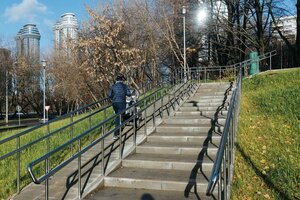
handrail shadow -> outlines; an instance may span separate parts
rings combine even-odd
[[[220,111],[224,108],[230,91],[231,91],[233,84],[233,82],[231,82],[229,87],[226,90],[224,94],[224,98],[222,104],[217,108],[215,113],[213,119],[207,116],[202,115],[202,114],[200,115],[211,119],[211,127],[208,132],[206,138],[203,143],[202,148],[197,157],[197,161],[191,172],[189,179],[189,181],[184,191],[184,195],[187,199],[188,198],[192,188],[194,187],[194,195],[195,193],[197,199],[199,200],[201,199],[197,191],[197,183],[196,178],[199,170],[204,177],[208,182],[209,178],[206,175],[203,170],[203,161],[205,156],[211,160],[211,162],[215,160],[209,156],[207,150],[208,152],[208,146],[210,142],[212,144],[216,146],[218,145],[213,144],[212,139],[213,133],[219,134],[221,135],[220,125],[218,122],[219,115]],[[216,198],[213,194],[211,198],[216,199]],[[197,106],[194,101],[193,103],[195,103],[192,105]],[[218,131],[214,131],[217,129],[218,127]]]
[[[81,174],[81,178],[86,177],[84,176],[88,177],[85,180],[83,185],[81,189],[81,194],[83,194],[87,186],[89,180],[95,167],[99,166],[99,165],[102,161],[102,152],[100,152],[94,156],[86,162],[81,166],[81,170],[82,170],[88,166],[90,167],[85,171],[85,172]],[[65,199],[68,193],[72,186],[74,186],[78,181],[78,170],[76,170],[68,176],[66,180],[66,190],[62,198],[63,199]],[[119,146],[119,142],[118,144],[117,141],[112,141],[108,146],[104,148],[104,152],[108,150],[110,151],[105,155],[104,156],[105,160],[104,171],[106,171],[111,155]],[[122,134],[123,139],[122,140],[122,145],[121,150],[123,155],[125,144],[125,143],[130,137],[134,135],[133,133],[129,133],[133,130],[133,126],[126,131],[126,132]],[[91,165],[91,166],[88,165],[92,164]]]
[[[80,167],[83,169],[87,166],[90,168],[85,171],[85,172],[81,174],[81,177],[87,177],[84,182],[83,186],[81,190],[82,195],[86,187],[89,179],[92,173],[96,166],[98,166],[102,161],[101,152],[100,152],[97,154]],[[62,198],[63,199],[65,199],[68,193],[72,186],[74,186],[78,181],[78,170],[76,170],[71,174],[69,175],[66,181],[66,190]],[[119,143],[116,142],[118,141],[114,141],[104,148],[104,152],[105,152],[109,149],[110,149],[108,153],[104,156],[105,160],[104,171],[106,171],[111,154],[118,148],[119,148]],[[133,137],[137,135],[133,133],[134,126],[133,126],[128,125],[129,129],[127,129],[125,133],[122,133],[121,153],[123,156],[126,141],[132,136]],[[174,106],[175,108],[175,103],[179,104],[178,100],[177,99],[173,99],[173,101],[171,101],[163,106],[167,110],[169,105],[169,108]],[[149,200],[154,199],[150,194],[145,194],[140,198],[144,200],[149,199]],[[145,124],[142,124],[136,128],[135,132],[143,128]],[[143,118],[147,123],[151,121],[151,117],[150,117]],[[163,112],[164,108],[163,108],[159,110]],[[194,90],[195,85],[191,86]],[[181,91],[179,95],[180,95],[184,94]],[[160,116],[159,112],[156,116]],[[190,96],[189,92],[187,96]],[[91,166],[88,165],[91,164]],[[155,111],[154,114],[155,115]]]

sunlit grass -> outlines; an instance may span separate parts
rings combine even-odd
[[[300,199],[300,158],[299,160],[300,130],[300,69],[291,69],[293,70],[275,71],[264,73],[243,81],[243,90],[239,123],[239,129],[236,153],[235,168],[232,191],[232,199]]]
[[[31,180],[27,171],[27,165],[34,160],[48,152],[47,142],[49,142],[50,150],[54,149],[80,134],[104,120],[104,111],[103,111],[91,116],[91,117],[77,123],[73,126],[59,131],[49,138],[39,142],[31,146],[27,149],[21,152],[20,156],[21,164],[21,189],[32,181]],[[16,154],[0,161],[0,199],[7,198],[16,192],[17,178],[17,169]],[[30,133],[20,137],[20,146],[24,145],[34,141],[39,138],[68,124],[86,116],[91,113],[87,113],[79,115],[75,115],[73,119],[69,118],[63,119],[59,121],[51,123],[49,127],[42,127]],[[49,158],[50,164],[50,168],[54,167],[62,161],[70,157],[74,153],[79,150],[78,145],[78,141],[75,142],[57,153],[56,153]],[[141,96],[140,99],[146,97],[145,101],[141,101],[138,106],[142,107],[151,103],[157,98],[166,93],[170,89],[167,86],[163,92],[153,95],[149,95],[160,88],[154,89]],[[96,138],[100,137],[101,132],[101,128],[97,128],[96,130],[81,138],[82,148],[87,145]],[[0,151],[0,155],[3,155],[16,149],[17,140],[15,139],[11,141],[1,145]],[[34,172],[38,177],[45,173],[45,163],[43,162],[34,167]],[[16,134],[22,130],[10,130],[0,135],[0,140]],[[113,124],[114,119],[110,119],[105,126],[105,133],[115,127]],[[113,115],[113,110],[111,106],[106,112],[106,119]]]
[[[49,143],[49,150],[54,149],[63,144],[72,138],[80,134],[104,120],[104,112],[102,111],[80,122],[76,123],[73,127],[69,127],[58,132],[47,139],[40,141],[24,150],[20,154],[20,173],[21,179],[20,183],[21,189],[32,181],[31,180],[27,171],[27,165],[34,160],[48,152],[47,140]],[[0,199],[6,199],[12,194],[16,193],[17,187],[17,169],[16,154],[0,161]],[[20,147],[34,141],[49,133],[47,127],[42,127],[33,131],[29,134],[26,134],[20,137]],[[57,121],[50,124],[49,127],[50,132],[58,129],[68,124],[72,121],[78,120],[97,110],[86,113],[77,115],[71,120],[68,118]],[[72,155],[71,146],[70,146],[50,158],[51,168]],[[17,143],[17,138],[11,141],[0,145],[0,155],[3,155],[16,149]],[[100,129],[97,130],[90,133],[86,138],[82,139],[82,147],[85,146],[94,139],[100,136]],[[27,129],[19,129],[17,130],[11,130],[1,133],[0,140],[16,134]],[[34,169],[36,174],[40,175],[44,173],[44,162]],[[106,116],[108,117],[113,115],[113,111],[111,107],[106,111]],[[107,129],[111,129],[113,124],[113,120],[111,120],[106,127]],[[75,143],[74,145],[73,152],[76,152]]]

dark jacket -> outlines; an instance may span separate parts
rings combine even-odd
[[[125,103],[126,101],[126,96],[131,96],[131,93],[127,85],[125,84],[121,81],[117,81],[110,89],[108,92],[108,96],[111,98],[113,103],[116,102],[121,102]]]

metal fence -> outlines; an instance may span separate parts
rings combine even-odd
[[[39,154],[31,157],[32,162],[27,167],[33,181],[39,184],[45,181],[45,199],[49,198],[49,186],[48,179],[77,158],[78,164],[78,179],[80,179],[81,169],[87,164],[82,164],[81,158],[84,153],[98,145],[100,150],[97,155],[101,157],[97,162],[101,169],[103,177],[110,162],[112,153],[118,151],[118,161],[122,160],[125,148],[135,148],[137,143],[136,139],[141,130],[147,136],[147,126],[156,126],[156,117],[163,117],[164,114],[169,115],[179,106],[181,102],[195,90],[196,86],[194,83],[215,81],[218,80],[230,80],[235,81],[234,91],[232,97],[219,150],[217,156],[207,190],[207,195],[213,195],[217,184],[219,198],[226,198],[229,194],[232,175],[234,156],[234,145],[239,107],[239,101],[241,93],[241,78],[248,75],[249,69],[253,60],[246,60],[246,61],[228,66],[217,66],[193,68],[189,68],[187,75],[190,81],[183,83],[183,70],[177,70],[173,76],[175,81],[170,80],[173,84],[166,85],[156,84],[145,84],[142,90],[146,93],[140,101],[128,108],[136,107],[140,108],[133,116],[125,121],[118,127],[113,127],[113,122],[117,115],[114,115],[110,103],[108,99],[104,99],[45,123],[4,139],[0,141],[0,162],[4,163],[6,159],[10,161],[9,167],[14,162],[16,175],[16,184],[17,192],[20,192],[20,182],[21,178],[26,176],[25,171],[21,175],[21,169],[27,166],[21,166],[21,158],[22,152],[29,151],[30,148],[35,149],[37,144],[40,144],[44,150]],[[272,58],[277,52],[271,52],[258,57],[257,62],[264,67],[263,63],[269,63],[269,69],[272,69]],[[114,131],[120,131],[122,136],[118,144],[105,144],[108,138]],[[82,192],[81,180],[78,180],[78,197],[81,198]],[[26,137],[34,132],[37,134],[32,140],[25,140]],[[67,153],[67,159],[58,158],[56,154]],[[62,120],[65,120],[66,125],[60,127],[57,123]],[[54,142],[63,136],[66,137],[59,143]],[[129,127],[128,125],[132,126],[123,133],[123,130]],[[260,71],[265,70],[260,67]]]
[[[246,60],[246,61],[233,65],[232,69],[234,73],[235,79],[236,81],[233,88],[233,91],[228,110],[224,127],[221,139],[216,158],[211,174],[206,192],[207,196],[217,196],[217,199],[230,199],[231,184],[233,176],[233,172],[235,153],[235,144],[236,140],[238,119],[240,108],[240,102],[242,91],[242,78],[248,75],[247,71],[249,70],[249,67],[253,61],[251,60]],[[271,66],[272,58],[277,52],[271,52],[264,55],[259,56],[256,62],[260,62],[263,63],[269,61]],[[272,69],[269,68],[265,70]]]
[[[0,171],[3,172],[1,176],[5,174],[5,184],[10,186],[14,192],[19,193],[21,189],[30,182],[27,172],[27,165],[30,161],[29,158],[33,160],[40,157],[68,141],[76,137],[85,131],[89,130],[101,121],[106,120],[113,115],[113,111],[110,100],[109,98],[105,98],[85,106],[49,121],[30,128],[0,140]],[[142,96],[146,93],[161,87],[161,82],[149,82],[142,85],[139,89]],[[64,156],[68,156],[72,156],[76,150],[73,143],[69,149],[67,155],[61,156],[57,156],[55,159],[47,161],[49,166],[62,160]],[[83,142],[83,144],[90,144],[99,134],[97,129],[93,131],[90,131],[87,137]],[[106,123],[106,130],[109,130],[113,128],[113,120]]]
[[[117,163],[122,161],[124,154],[124,149],[134,149],[137,144],[138,130],[144,130],[139,132],[141,134],[147,135],[147,126],[155,127],[156,119],[157,117],[161,117],[165,114],[169,114],[177,108],[183,100],[189,96],[196,87],[196,85],[188,82],[177,86],[179,85],[169,86],[167,85],[158,89],[137,102],[133,105],[127,108],[127,110],[133,107],[141,107],[131,117],[121,123],[119,126],[107,131],[105,128],[110,122],[116,118],[122,118],[119,116],[123,115],[126,110],[111,116],[105,120],[101,121],[90,129],[84,132],[60,146],[56,148],[37,159],[31,162],[28,166],[28,170],[34,183],[39,184],[45,181],[45,199],[49,199],[49,178],[62,169],[67,165],[76,159],[78,165],[77,169],[78,185],[78,198],[81,198],[83,192],[81,184],[82,155],[98,145],[100,146],[97,156],[100,156],[98,163],[101,169],[101,174],[105,177],[110,161],[117,161],[110,158],[113,152],[118,152]],[[49,162],[50,158],[60,152],[69,148],[71,144],[76,144],[77,151],[69,158],[58,164],[50,169]],[[82,147],[82,141],[87,135],[96,130],[100,133],[98,137],[86,146]],[[106,142],[115,131],[120,131],[120,139],[114,142]],[[138,124],[136,120],[140,120],[142,121]],[[42,165],[45,170],[40,170]]]

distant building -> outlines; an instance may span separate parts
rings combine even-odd
[[[66,13],[64,14],[63,14],[54,26],[55,44],[55,48],[58,49],[65,48],[69,48],[69,46],[67,42],[76,40],[77,38],[79,26],[76,18],[74,13]]]
[[[26,24],[20,30],[15,38],[16,42],[17,54],[18,57],[24,56],[23,57],[32,59],[33,60],[39,62],[40,54],[40,40],[41,36],[38,29],[35,24]]]
[[[296,15],[294,16],[287,16],[279,18],[278,18],[277,22],[277,26],[284,36],[291,40],[295,40],[296,38],[296,28],[297,30],[296,21],[297,17]],[[272,26],[273,37],[279,38],[280,40],[280,36],[278,32],[274,23],[272,23],[271,28]]]

